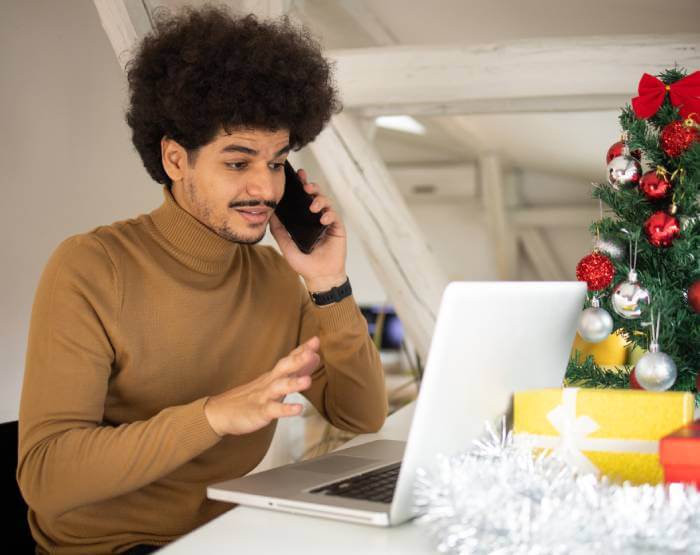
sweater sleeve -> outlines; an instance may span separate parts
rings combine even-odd
[[[56,517],[72,509],[118,496],[140,488],[166,475],[221,440],[210,426],[204,412],[205,397],[180,406],[168,407],[149,419],[112,426],[103,424],[105,400],[115,355],[111,338],[118,328],[121,293],[117,268],[97,237],[89,234],[70,237],[55,250],[42,274],[33,303],[19,415],[19,445],[16,478],[27,504],[39,513],[49,517]]]
[[[389,411],[383,370],[379,354],[368,332],[367,323],[352,296],[327,306],[315,306],[302,284],[302,317],[299,341],[303,342],[314,335],[320,337],[322,363],[312,376],[312,385],[303,394],[329,422],[338,428],[357,433],[377,432],[382,426]]]

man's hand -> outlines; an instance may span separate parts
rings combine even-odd
[[[241,435],[256,431],[266,426],[274,419],[282,417],[299,415],[304,407],[300,404],[286,404],[282,402],[287,394],[306,390],[311,384],[310,374],[320,365],[320,357],[318,353],[320,342],[319,337],[313,337],[278,362],[272,370],[260,376],[252,382],[231,389],[223,393],[209,398],[205,405],[205,413],[211,426],[218,435]]]
[[[299,250],[278,218],[273,214],[270,223],[270,231],[278,244],[284,256],[295,271],[302,276],[309,291],[314,292],[326,291],[332,288],[343,284],[347,277],[345,271],[346,249],[346,232],[343,224],[338,215],[332,208],[328,198],[320,194],[318,185],[314,183],[308,183],[306,172],[301,168],[298,173],[306,192],[315,197],[310,207],[311,212],[317,213],[322,212],[321,223],[328,226],[324,235],[311,253],[307,255]]]

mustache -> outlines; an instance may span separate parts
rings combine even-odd
[[[277,208],[278,203],[274,201],[266,200],[249,200],[245,201],[240,201],[232,202],[229,204],[229,208],[246,207],[265,206],[274,210]]]

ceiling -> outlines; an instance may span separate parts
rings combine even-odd
[[[326,49],[345,49],[394,45],[494,44],[509,41],[542,38],[631,34],[629,35],[696,33],[700,19],[700,0],[589,0],[585,2],[569,0],[435,0],[431,2],[411,0],[254,0],[239,1],[229,0],[227,4],[238,10],[268,13],[287,8],[289,14],[309,27]],[[618,110],[570,113],[563,112],[490,114],[469,114],[452,117],[449,123],[444,118],[419,118],[428,130],[424,136],[379,129],[374,141],[387,164],[404,164],[468,162],[476,159],[479,149],[500,152],[507,166],[580,178],[583,183],[600,180],[604,176],[603,157],[608,147],[619,135]],[[162,6],[177,8],[187,4],[205,4],[204,0],[145,0],[150,11]],[[630,91],[636,89],[636,83],[630,83]]]

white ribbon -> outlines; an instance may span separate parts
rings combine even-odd
[[[599,470],[582,451],[658,453],[658,442],[651,440],[628,440],[601,438],[588,438],[587,436],[599,429],[598,423],[590,417],[585,415],[576,417],[576,401],[578,388],[563,388],[562,403],[553,409],[547,414],[547,418],[560,435],[552,436],[533,434],[517,434],[516,438],[527,441],[534,447],[548,448],[556,452],[571,465],[583,472],[599,474]]]
[[[578,447],[582,439],[599,429],[599,425],[590,417],[585,415],[576,418],[576,401],[578,388],[563,388],[562,403],[548,413],[547,418],[560,435],[560,445],[554,450],[571,465],[583,472],[597,474],[599,470]]]

